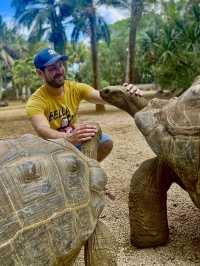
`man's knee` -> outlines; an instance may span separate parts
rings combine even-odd
[[[98,148],[98,154],[97,159],[98,161],[102,161],[111,151],[113,147],[113,142],[109,135],[103,134],[100,140]]]

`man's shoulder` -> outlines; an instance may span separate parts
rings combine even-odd
[[[45,90],[46,92],[45,87],[45,85],[43,85],[37,89],[36,90],[29,98],[27,102],[27,105],[31,104],[32,102],[39,101],[39,100],[44,101],[46,97],[44,96],[46,95]]]
[[[34,93],[36,95],[38,95],[46,93],[46,85],[45,84],[41,86],[37,89],[36,90]]]
[[[71,89],[79,87],[79,85],[80,83],[74,80],[65,80],[64,86],[69,88],[73,88]]]
[[[92,90],[93,88],[89,85],[85,83],[79,82],[72,80],[66,80],[65,83],[65,87],[68,88],[72,89],[73,91],[73,89],[78,90]]]

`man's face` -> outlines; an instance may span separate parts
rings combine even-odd
[[[54,63],[54,64],[46,66],[44,70],[43,71],[43,78],[45,79],[46,83],[53,87],[57,88],[61,87],[64,83],[65,77],[65,69],[62,61],[58,61]]]

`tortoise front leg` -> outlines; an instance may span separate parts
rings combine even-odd
[[[137,247],[142,248],[151,247],[161,245],[166,243],[168,239],[169,235],[168,223],[167,218],[167,209],[166,205],[167,195],[167,191],[172,183],[173,182],[171,170],[164,164],[159,164],[158,158],[154,158],[144,162],[136,171],[133,176],[131,181],[129,197],[129,211],[130,223],[131,243]]]
[[[87,266],[117,266],[117,260],[116,256],[117,254],[117,243],[105,224],[102,222],[98,220],[94,233],[92,234],[86,243],[84,252],[85,264]]]

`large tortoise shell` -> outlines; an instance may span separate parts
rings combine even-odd
[[[69,143],[63,143],[64,140],[55,141],[47,141],[32,135],[25,135],[17,139],[0,140],[0,200],[1,204],[0,213],[0,265],[42,265],[60,265],[59,261],[66,262],[68,257],[73,256],[73,252],[77,251],[94,231],[98,217],[104,205],[103,196],[102,196],[106,182],[106,178],[105,174],[96,161],[87,158],[77,150],[74,146]]]

